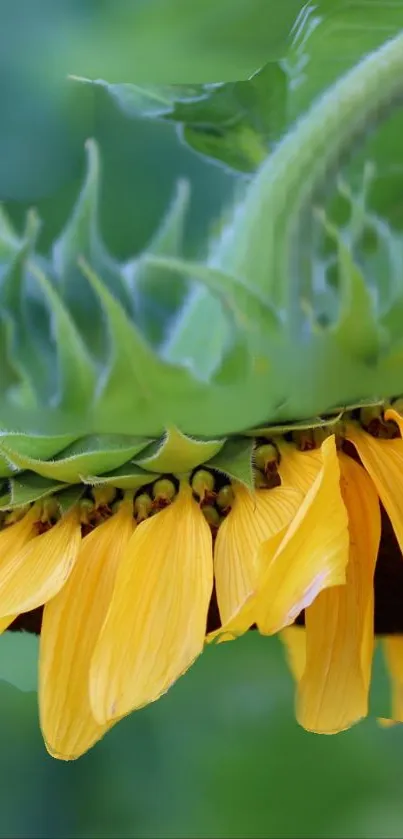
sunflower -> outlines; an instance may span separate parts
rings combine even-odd
[[[367,715],[375,630],[382,636],[386,659],[393,682],[392,716],[396,720],[402,719],[402,639],[399,635],[403,628],[399,598],[402,576],[393,564],[400,561],[403,548],[402,495],[403,419],[394,408],[357,411],[342,420],[322,443],[314,431],[297,433],[298,443],[282,440],[278,445],[280,458],[278,468],[282,486],[294,488],[304,493],[304,501],[279,544],[277,537],[261,542],[255,557],[256,574],[249,590],[227,586],[233,595],[230,612],[223,609],[223,617],[233,614],[211,638],[236,637],[255,623],[262,634],[270,635],[279,632],[286,647],[291,668],[297,680],[297,719],[305,729],[322,733],[333,733],[344,730]],[[225,556],[228,579],[239,577],[238,558],[234,552]]]
[[[123,716],[161,697],[202,652],[206,640],[230,640],[254,626],[264,635],[282,633],[298,683],[298,720],[311,731],[339,731],[366,715],[377,614],[377,576],[381,580],[392,527],[401,551],[403,531],[399,498],[403,454],[401,317],[403,293],[394,232],[366,206],[372,168],[365,167],[358,195],[340,180],[337,187],[350,205],[350,220],[342,230],[318,198],[335,164],[401,94],[403,39],[402,34],[363,60],[318,100],[253,176],[229,223],[209,246],[205,262],[189,262],[180,257],[188,191],[182,183],[169,212],[145,251],[122,265],[107,252],[97,227],[99,160],[95,143],[88,142],[88,175],[70,219],[47,256],[36,252],[38,220],[31,212],[23,235],[18,236],[3,213],[0,225],[0,628],[40,630],[39,705],[42,731],[49,753],[64,760],[79,757]],[[391,257],[386,288],[382,272],[366,275],[368,228]],[[386,639],[386,651],[394,683],[394,715],[401,716],[400,637]]]

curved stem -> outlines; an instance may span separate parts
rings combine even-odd
[[[381,120],[385,111],[403,96],[403,31],[362,60],[325,92],[296,124],[267,159],[250,184],[243,203],[236,213],[231,228],[226,230],[213,257],[215,263],[248,281],[251,286],[268,295],[279,311],[283,310],[288,323],[295,321],[291,311],[299,307],[302,273],[292,259],[295,237],[299,235],[304,212],[329,172],[347,152]]]

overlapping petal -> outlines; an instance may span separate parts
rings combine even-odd
[[[322,458],[320,448],[301,452],[295,445],[285,442],[279,443],[280,459],[278,470],[281,480],[283,486],[289,486],[305,494],[311,486],[321,469],[322,465]]]
[[[301,610],[310,604],[321,590],[330,586],[344,584],[348,555],[348,525],[347,512],[341,496],[339,481],[340,472],[334,435],[323,441],[321,449],[322,465],[280,543],[276,534],[261,545],[259,549],[262,573],[254,593],[236,615],[217,633],[243,634],[255,621],[263,634],[273,634],[292,623]]]
[[[94,719],[90,705],[89,688],[90,665],[96,643],[110,603],[118,564],[133,532],[132,501],[122,502],[118,512],[86,536],[83,540],[77,562],[65,586],[45,607],[44,612],[40,648],[39,700],[42,731],[48,750],[52,755],[67,760],[76,758],[89,749],[109,728],[111,724],[99,725]]]
[[[203,649],[207,616],[213,582],[212,539],[210,529],[192,495],[190,487],[184,485],[172,505],[139,525],[129,543],[118,572],[111,606],[96,648],[91,669],[91,699],[95,718],[102,724],[156,699],[186,670]]]
[[[348,522],[346,509],[341,495],[339,481],[340,472],[334,436],[326,439],[321,447],[322,467],[306,495],[281,544],[272,558],[270,543],[265,543],[260,549],[265,568],[260,584],[256,612],[256,621],[261,632],[265,634],[272,634],[293,622],[302,609],[308,607],[323,588],[344,584],[348,554]]]
[[[279,487],[269,490],[257,490],[254,494],[239,483],[234,489],[235,501],[229,514],[219,527],[214,550],[214,564],[216,592],[221,621],[224,625],[237,612],[255,588],[261,571],[258,549],[261,543],[278,534],[283,535],[283,531],[294,516],[302,500],[302,493],[287,487]]]
[[[43,604],[56,595],[66,581],[77,557],[81,541],[81,530],[78,509],[72,509],[55,524],[50,530],[34,538],[31,523],[34,514],[30,511],[21,522],[0,534],[0,618],[14,614],[29,611]],[[8,538],[7,547],[2,549],[2,545]]]
[[[321,592],[305,613],[306,663],[298,685],[297,719],[304,728],[321,733],[333,733],[346,729],[367,714],[374,640],[373,612],[374,608],[373,581],[381,530],[379,503],[374,486],[362,467],[346,455],[341,454],[341,488],[349,519],[350,544],[345,586],[333,587]]]

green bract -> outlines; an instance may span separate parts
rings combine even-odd
[[[109,483],[119,488],[140,487],[156,474],[188,472],[204,462],[250,483],[252,449],[246,437],[256,428],[321,423],[323,417],[353,405],[378,402],[403,392],[403,279],[402,274],[403,238],[368,209],[366,198],[372,175],[370,164],[363,169],[361,187],[353,192],[342,180],[336,185],[349,207],[349,220],[338,228],[327,214],[324,192],[340,162],[403,94],[403,34],[369,55],[328,90],[277,146],[250,181],[244,197],[203,263],[182,259],[182,235],[188,197],[187,185],[180,184],[173,204],[146,251],[122,265],[105,248],[97,226],[99,163],[95,143],[88,142],[88,174],[70,221],[46,258],[35,253],[38,219],[30,213],[23,236],[18,237],[3,214],[0,219],[0,477],[6,479],[1,507],[5,510],[61,490],[68,484]],[[374,257],[365,244],[369,236],[377,243]]]

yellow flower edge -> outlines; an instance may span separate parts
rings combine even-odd
[[[352,410],[325,426],[269,432],[261,429],[252,442],[253,485],[237,479],[207,463],[189,472],[156,476],[138,489],[120,489],[106,485],[89,488],[63,512],[56,503],[56,494],[1,514],[0,543],[0,631],[21,627],[33,615],[40,615],[39,707],[42,732],[49,754],[64,760],[76,759],[96,743],[120,718],[160,698],[191,665],[209,642],[233,639],[254,626],[264,635],[280,634],[297,684],[296,716],[306,730],[323,733],[341,732],[367,715],[374,641],[374,574],[382,554],[382,515],[391,525],[401,552],[403,543],[403,419],[396,407]],[[403,622],[399,634],[382,641],[392,680],[392,719],[403,720]]]

